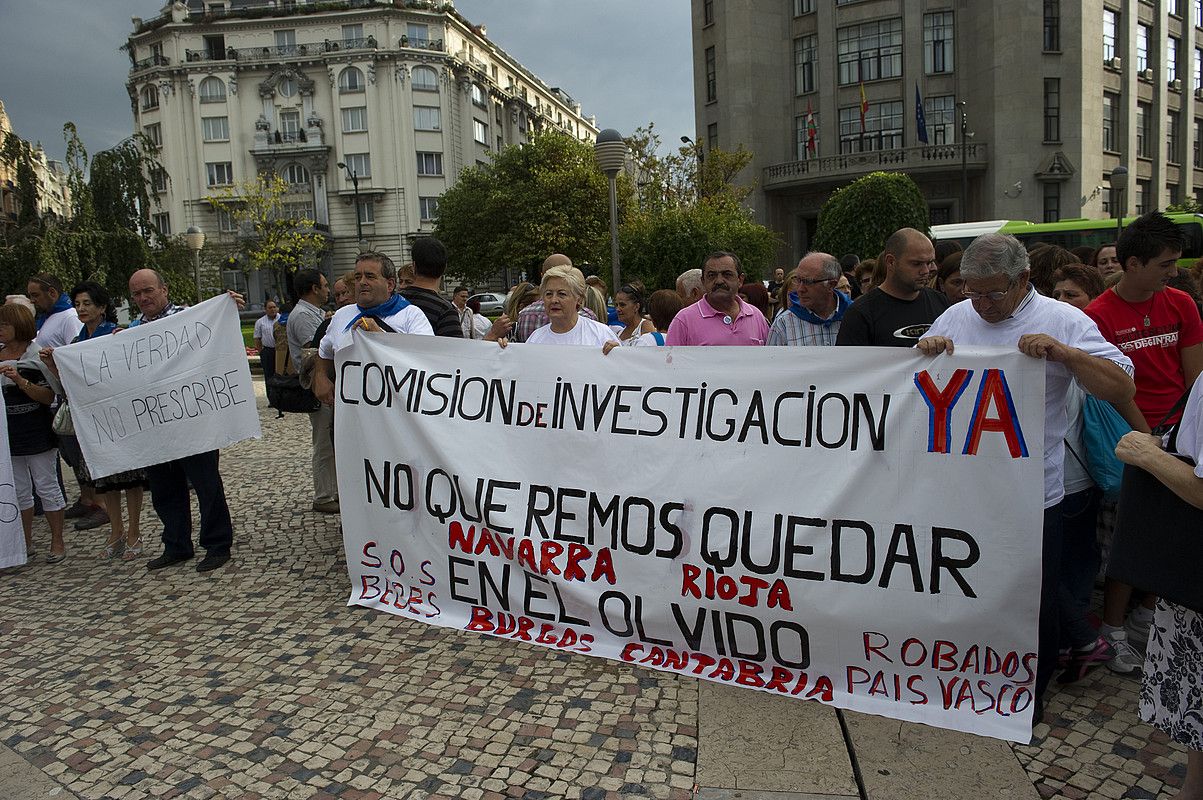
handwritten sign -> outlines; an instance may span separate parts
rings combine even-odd
[[[254,392],[234,301],[224,294],[176,314],[114,334],[58,348],[54,354],[69,401],[75,430],[92,476],[97,478],[212,450],[261,435]]]
[[[16,495],[13,471],[9,453],[6,407],[2,392],[0,395],[0,568],[4,568],[24,564],[27,560],[25,544]]]
[[[593,349],[488,344],[392,334],[360,334],[337,358],[336,430],[339,485],[351,592],[349,602],[426,622],[886,716],[1023,742],[1030,735],[1040,577],[1044,365],[1010,350],[965,350],[937,359],[886,348],[621,348],[606,356]]]

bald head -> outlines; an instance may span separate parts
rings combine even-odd
[[[556,253],[547,257],[544,261],[541,268],[541,274],[545,274],[551,268],[557,266],[563,266],[572,267],[573,263],[569,257],[563,254]]]
[[[168,305],[168,288],[161,274],[152,269],[141,269],[132,274],[129,281],[129,289],[132,298],[139,308],[146,319],[152,319],[159,316]]]
[[[886,240],[882,257],[885,263],[885,278],[880,288],[892,296],[906,300],[912,300],[918,296],[921,290],[930,284],[936,273],[936,267],[934,245],[926,235],[914,228],[904,228],[895,232]]]

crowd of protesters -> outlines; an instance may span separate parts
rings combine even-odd
[[[299,371],[321,406],[312,415],[313,510],[339,512],[333,453],[334,359],[356,328],[480,340],[503,346],[571,345],[603,348],[674,346],[911,346],[932,357],[963,345],[1005,345],[1047,362],[1044,483],[1044,512],[1036,713],[1038,719],[1052,678],[1073,683],[1100,665],[1122,674],[1145,668],[1140,714],[1190,750],[1184,797],[1203,798],[1203,616],[1111,580],[1105,581],[1099,623],[1092,614],[1095,582],[1105,571],[1116,508],[1103,498],[1082,458],[1087,397],[1110,404],[1133,430],[1116,448],[1119,459],[1147,469],[1187,501],[1203,508],[1203,466],[1182,466],[1150,432],[1162,423],[1177,424],[1176,452],[1203,463],[1203,331],[1200,268],[1178,271],[1184,237],[1168,218],[1152,212],[1126,227],[1116,242],[1076,253],[1045,243],[1028,250],[1014,237],[988,233],[962,248],[910,229],[899,230],[868,258],[809,252],[791,269],[777,268],[767,282],[749,281],[737,253],[716,251],[678,277],[673,288],[651,290],[636,280],[610,289],[597,276],[586,276],[562,253],[545,259],[537,280],[511,286],[501,313],[493,320],[473,308],[468,286],[441,293],[448,256],[435,239],[419,239],[412,248],[413,263],[399,267],[383,252],[365,251],[333,286],[336,308],[326,312],[332,289],[320,272],[302,269],[294,278],[295,302],[284,325],[273,302],[254,338],[274,370]],[[114,331],[112,300],[100,285],[84,282],[67,293],[52,275],[35,275],[28,284],[32,310],[17,302],[0,307],[0,364],[17,492],[29,555],[35,494],[52,532],[46,562],[66,559],[63,529],[67,505],[57,467],[59,453],[75,473],[85,514],[102,507],[111,529],[100,557],[134,559],[144,552],[138,526],[144,488],[150,486],[155,510],[164,521],[164,554],[147,565],[154,570],[192,557],[185,477],[202,499],[201,541],[210,570],[229,558],[230,524],[214,452],[198,462],[169,464],[92,480],[77,442],[56,422],[66,401],[56,378],[53,348]],[[144,325],[173,312],[162,277],[144,269],[130,286]]]

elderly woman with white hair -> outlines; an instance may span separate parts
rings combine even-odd
[[[535,330],[525,341],[529,344],[574,345],[583,346],[601,346],[608,342],[617,342],[618,338],[608,325],[581,316],[580,311],[585,304],[587,288],[580,271],[568,266],[551,267],[543,276],[539,292],[550,323]]]

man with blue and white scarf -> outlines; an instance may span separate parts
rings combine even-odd
[[[841,265],[831,254],[811,251],[802,259],[786,280],[788,291],[788,304],[774,319],[767,342],[771,346],[834,346],[844,314],[852,301],[849,297],[834,289],[841,275]]]
[[[37,310],[35,321],[37,332],[35,340],[39,347],[59,347],[70,343],[79,332],[81,324],[69,297],[65,294],[62,282],[55,276],[45,273],[33,275],[28,281],[27,294]]]

